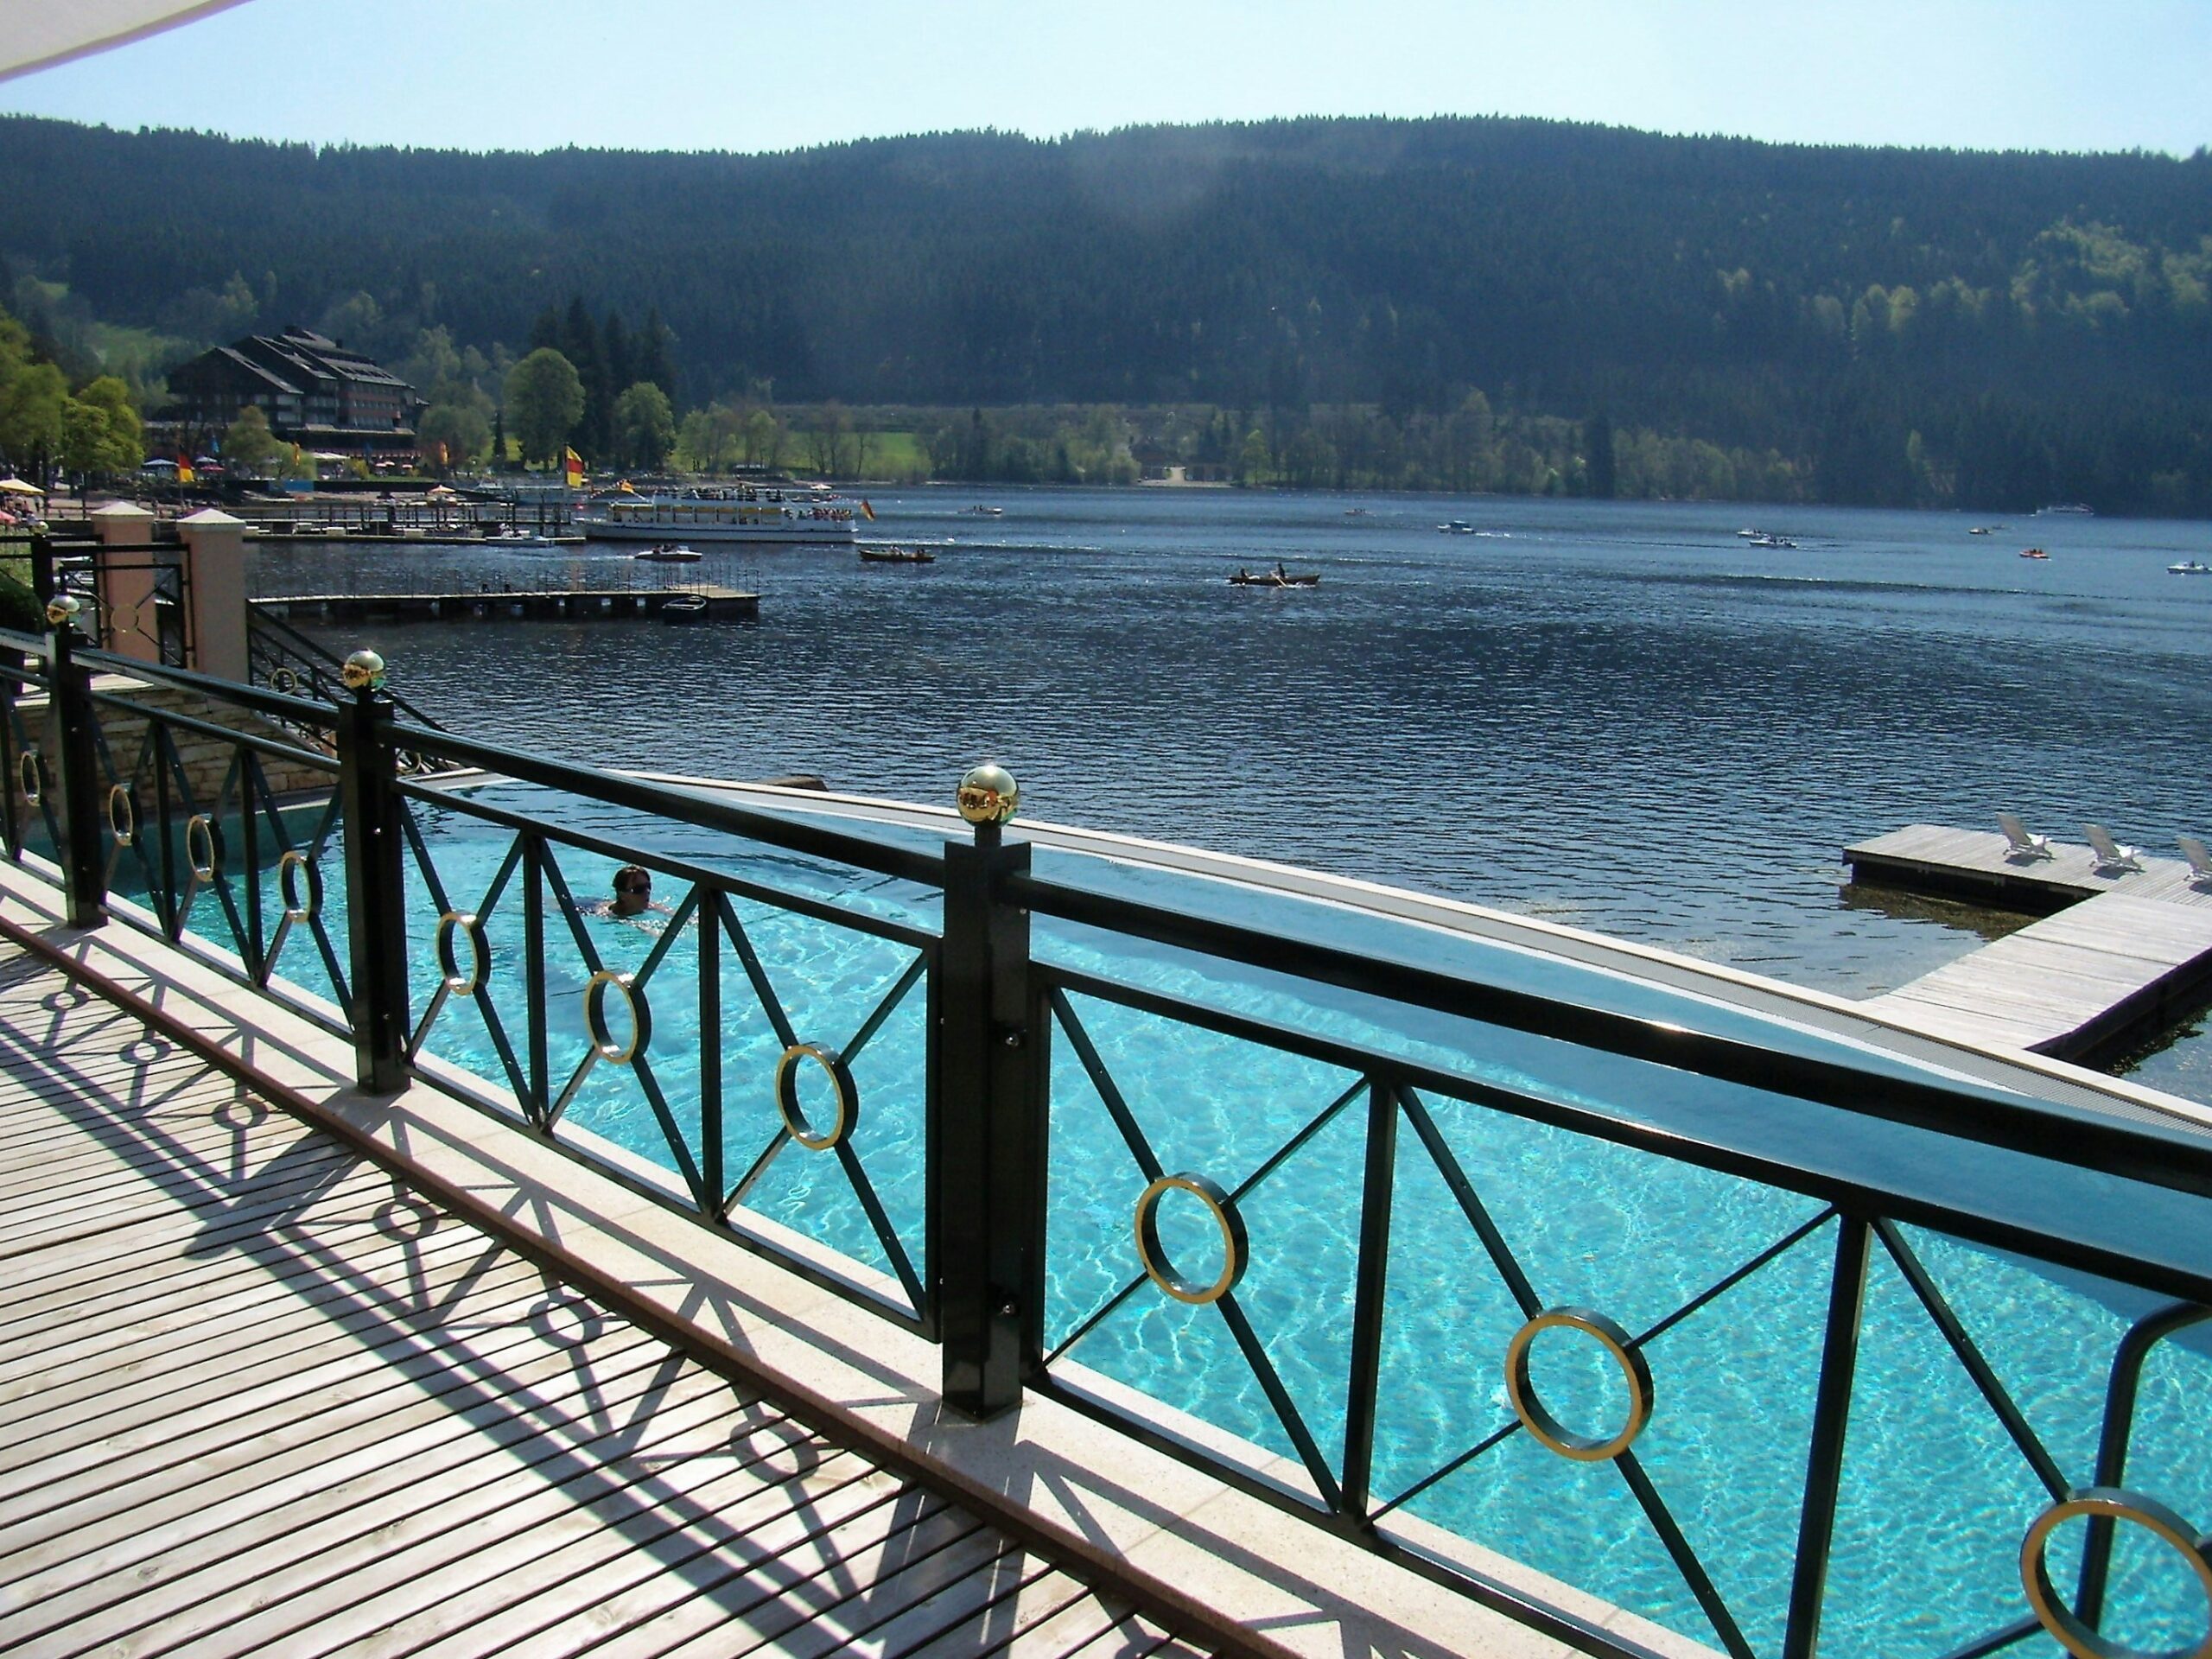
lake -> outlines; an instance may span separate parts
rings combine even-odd
[[[1916,820],[1989,828],[2001,807],[2066,840],[2088,818],[2162,855],[2177,834],[2212,831],[2207,734],[2212,732],[2212,580],[2170,576],[2164,566],[2212,549],[2212,526],[2067,517],[2011,519],[1853,510],[1172,490],[982,490],[954,486],[874,493],[869,538],[931,544],[934,565],[871,565],[826,550],[730,552],[649,575],[619,551],[319,546],[256,550],[257,592],[557,587],[703,578],[763,594],[758,624],[674,629],[649,622],[425,624],[325,636],[334,649],[372,644],[391,662],[395,685],[448,725],[577,760],[737,778],[817,772],[840,790],[945,803],[967,766],[993,757],[1020,779],[1026,815],[1192,843],[1420,888],[1637,939],[1848,996],[1890,988],[1971,949],[2011,920],[1927,901],[1872,905],[1841,890],[1843,844]],[[2197,1021],[2132,1068],[2143,1082],[2212,1100],[2212,1048]],[[1280,562],[1323,575],[1312,590],[1238,589],[1226,576]],[[1789,534],[1796,549],[1752,549],[1735,532],[1751,524]]]

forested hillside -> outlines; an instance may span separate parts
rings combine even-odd
[[[1773,146],[1523,120],[1323,121],[1132,130],[1045,143],[993,133],[921,137],[756,157],[565,151],[534,156],[282,145],[0,119],[0,248],[21,315],[25,277],[146,353],[290,321],[321,321],[398,359],[428,327],[489,356],[527,349],[534,319],[571,301],[664,322],[678,410],[734,394],[863,404],[1211,406],[1223,443],[1257,430],[1278,461],[1308,437],[1339,461],[1346,423],[1389,443],[1451,419],[1478,391],[1497,416],[1701,439],[1714,454],[1764,455],[1821,499],[2012,508],[2077,498],[2109,511],[2212,512],[2212,156],[2000,155]],[[1610,456],[1572,481],[1601,493],[1614,481]]]

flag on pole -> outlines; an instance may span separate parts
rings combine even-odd
[[[872,506],[864,498],[860,504],[862,512],[869,522],[874,523],[876,518]]]
[[[563,455],[563,472],[567,482],[572,488],[582,486],[584,475],[584,464],[581,456],[573,448],[566,448]]]
[[[181,451],[178,457],[177,470],[177,480],[180,485],[191,485],[196,481],[196,474],[191,462],[189,455]]]

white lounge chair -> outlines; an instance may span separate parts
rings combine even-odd
[[[2115,842],[2107,830],[2096,823],[2085,823],[2084,831],[2094,855],[2094,874],[2103,874],[2123,871],[2140,871],[2143,868],[2139,861],[2137,849]]]
[[[2187,859],[2190,868],[2190,885],[2196,887],[2212,887],[2212,855],[2202,840],[2191,836],[2177,836],[2177,843]]]
[[[2009,860],[2020,861],[2053,857],[2048,836],[2031,834],[2017,814],[2000,811],[1996,817],[2008,842],[2005,856]]]

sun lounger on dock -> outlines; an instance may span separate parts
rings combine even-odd
[[[2140,871],[2142,868],[2137,857],[2137,849],[2115,842],[2107,830],[2096,823],[2085,823],[2084,830],[2094,856],[2094,874],[2103,874],[2123,871]]]
[[[2190,869],[2190,885],[2194,887],[2212,887],[2212,855],[2202,840],[2193,836],[2183,836],[2177,838],[2178,845],[2188,861]]]
[[[1999,823],[2007,840],[2006,858],[2012,860],[2044,859],[2053,857],[2048,836],[2031,834],[2017,814],[2000,811],[1996,815]]]

